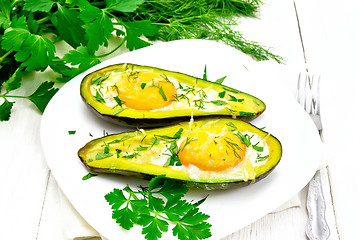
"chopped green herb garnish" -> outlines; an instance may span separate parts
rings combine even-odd
[[[243,116],[255,116],[256,114],[257,113],[247,112],[240,111],[239,114]]]
[[[224,90],[222,93],[221,91],[218,95],[220,98],[224,98],[226,92]]]
[[[223,86],[223,88],[226,92],[227,91],[235,93],[239,93],[239,91],[235,89],[225,86]]]
[[[141,82],[141,89],[144,89],[146,85],[147,84],[143,82],[142,84]]]
[[[153,135],[157,138],[161,138],[168,141],[171,140],[171,141],[176,140],[178,140],[180,137],[183,131],[183,128],[179,128],[179,130],[173,135],[175,136],[159,135]]]
[[[166,74],[164,72],[161,76],[163,77],[165,81],[170,82],[171,82],[168,78]]]
[[[115,149],[117,156],[118,159],[120,157],[120,153],[123,151],[120,149]]]
[[[110,142],[107,143],[110,144],[122,142],[126,141],[128,139],[132,138],[132,137],[128,135],[124,135],[121,139],[116,139]]]
[[[224,76],[224,77],[217,79],[215,82],[219,84],[222,84],[225,79],[227,76]]]
[[[162,87],[160,87],[159,90],[159,92],[162,97],[164,101],[167,101],[167,98],[164,92]]]
[[[209,101],[212,103],[219,106],[225,105],[229,104],[225,101],[219,100],[212,100],[214,101]]]
[[[98,91],[100,90],[96,90],[96,93],[95,98],[97,101],[105,103],[105,101],[101,95],[102,94]]]
[[[122,108],[122,104],[126,102],[122,102],[118,96],[115,96],[114,99],[118,105]]]
[[[194,100],[195,108],[196,106],[199,110],[204,109],[205,109],[204,100],[205,99],[202,98]]]
[[[263,152],[263,149],[265,148],[256,145],[260,144],[258,143],[260,142],[257,143],[253,145],[252,146],[253,149],[259,152]]]
[[[207,80],[207,70],[206,63],[204,68],[203,79],[206,80]]]
[[[109,144],[105,144],[104,153],[107,154],[109,153]]]
[[[98,160],[99,160],[113,156],[113,155],[112,153],[98,152],[96,155],[95,159]]]
[[[179,130],[174,134],[173,138],[175,139],[179,139],[183,131],[183,128],[179,128]]]
[[[105,80],[109,77],[110,74],[107,75],[99,76],[93,78],[91,83],[92,85],[96,84],[94,85],[99,85]]]
[[[73,131],[68,131],[69,136],[70,135],[74,135],[76,132],[76,130],[71,130]]]
[[[234,154],[237,158],[241,158],[241,157],[237,151],[239,150],[243,150],[239,145],[233,142],[232,141],[231,139],[227,138],[224,139],[224,141],[228,144],[226,145],[230,150],[231,148]]]
[[[245,100],[243,99],[238,99],[235,97],[231,95],[229,95],[229,101],[238,102],[242,102]]]
[[[136,148],[136,151],[144,151],[148,149],[148,147],[144,146],[140,146]]]
[[[90,173],[89,173],[83,177],[82,180],[87,180],[98,175]]]
[[[136,152],[133,153],[128,155],[125,155],[121,157],[123,158],[130,159],[134,158],[138,158],[136,157],[140,155]]]
[[[128,108],[122,108],[120,109],[116,109],[113,114],[114,115],[116,115],[120,113],[126,109]]]
[[[164,165],[164,167],[171,166],[181,166],[182,164],[179,158],[178,153],[178,148],[177,143],[178,142],[175,141],[171,142],[169,147],[166,148],[170,151],[170,156],[169,154],[165,154],[165,155],[169,155],[169,157]]]
[[[170,144],[167,148],[170,152],[170,156],[169,154],[165,154],[165,155],[169,155],[169,157],[164,165],[164,167],[171,166],[180,166],[182,165],[178,156],[178,151],[177,140],[180,139],[181,135],[183,131],[183,128],[179,128],[179,130],[175,133],[173,137],[167,136],[157,136],[164,139],[166,140],[164,141],[170,142]]]
[[[244,144],[248,147],[251,145],[251,140],[250,142],[251,137],[247,134],[245,134],[245,135],[239,132],[235,133],[235,134],[242,142]]]
[[[89,132],[89,136],[92,137],[94,136]]]
[[[266,160],[270,157],[268,156],[270,155],[262,156],[259,154],[257,154],[257,157],[256,162],[261,162]]]
[[[234,129],[238,129],[237,128],[232,122],[229,122],[225,124],[227,125],[234,128]]]
[[[157,137],[153,137],[151,140],[152,144],[151,147],[155,145],[157,145],[161,142],[160,141]]]
[[[179,151],[183,151],[184,149],[190,142],[198,140],[195,138],[189,138],[187,137],[183,146],[181,150]]]

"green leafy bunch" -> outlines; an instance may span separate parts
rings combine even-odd
[[[169,41],[180,39],[209,39],[223,42],[240,50],[258,60],[264,60],[273,59],[281,63],[281,58],[255,42],[246,40],[239,32],[232,30],[232,26],[236,25],[239,17],[254,17],[258,11],[260,4],[260,0],[116,0],[0,0],[0,100],[0,121],[9,120],[14,102],[9,101],[10,98],[23,98],[31,100],[42,113],[48,102],[57,90],[53,85],[54,80],[61,85],[87,69],[101,62],[102,59],[117,51],[123,44],[129,51],[148,46],[155,40]],[[47,79],[40,85],[38,90],[41,94],[34,92],[35,96],[17,96],[8,93],[21,87],[23,77],[29,72],[50,70],[59,76],[54,79]],[[64,42],[69,48],[61,57],[57,52],[57,42]],[[109,50],[109,40],[113,37],[117,39],[118,45]],[[100,50],[105,50],[104,54],[99,54]]]
[[[210,224],[205,221],[210,217],[199,211],[199,205],[207,199],[205,198],[197,202],[190,202],[181,198],[187,193],[188,189],[185,184],[177,180],[167,179],[162,175],[152,178],[147,188],[140,186],[138,191],[134,191],[128,186],[122,190],[116,189],[104,196],[113,209],[112,216],[121,227],[128,230],[134,227],[134,225],[138,225],[142,227],[142,233],[147,240],[156,240],[161,238],[163,233],[168,231],[170,224],[173,226],[172,230],[172,234],[179,239],[184,240],[194,240],[205,239],[211,237]]]
[[[121,17],[127,21],[146,20],[152,21],[154,25],[159,26],[158,38],[167,41],[182,39],[206,39],[220,41],[225,43],[249,55],[255,59],[260,61],[273,59],[279,63],[283,62],[282,57],[272,53],[269,49],[253,41],[246,40],[244,36],[239,32],[233,30],[233,27],[239,24],[239,17],[256,17],[262,3],[260,0],[189,0],[182,1],[175,0],[148,0],[139,6],[134,12],[128,13]]]
[[[32,96],[22,96],[10,95],[9,92],[20,88],[22,79],[25,74],[32,71],[43,71],[49,68],[59,74],[58,81],[65,82],[87,69],[99,63],[101,58],[115,51],[127,40],[129,49],[135,49],[150,45],[151,44],[139,38],[143,34],[147,36],[155,36],[158,30],[156,26],[152,26],[150,21],[140,21],[129,23],[113,21],[113,13],[134,11],[144,0],[130,0],[124,1],[116,0],[96,1],[74,0],[28,0],[20,1],[0,0],[0,87],[6,85],[0,96],[5,100],[0,106],[0,121],[9,120],[14,102],[9,101],[8,98],[25,98],[31,100],[42,113],[48,102],[56,92],[53,81],[49,81],[42,83]],[[100,46],[108,46],[108,42],[113,32],[118,36],[124,36],[125,32],[114,27],[118,24],[125,26],[127,34],[122,43],[110,52],[102,56],[94,55]],[[66,42],[72,48],[61,57],[56,55],[55,43],[61,40]]]

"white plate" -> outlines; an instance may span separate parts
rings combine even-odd
[[[165,43],[160,43],[146,48],[121,55],[100,64],[70,81],[55,95],[48,105],[43,116],[41,126],[41,138],[43,150],[50,169],[65,194],[82,217],[103,236],[109,239],[144,239],[140,228],[136,228],[126,231],[119,227],[111,217],[111,209],[103,197],[115,188],[122,188],[127,184],[135,188],[139,185],[147,185],[146,180],[131,179],[118,176],[102,175],[83,181],[82,177],[88,172],[77,156],[78,149],[94,138],[103,136],[104,132],[113,133],[123,131],[123,128],[105,122],[93,114],[81,100],[79,92],[79,85],[82,79],[87,73],[111,64],[127,62],[158,67],[202,77],[205,63],[207,67],[208,79],[217,79],[226,75],[224,84],[259,97],[267,103],[267,109],[262,115],[252,123],[259,127],[264,127],[281,141],[283,148],[283,156],[281,162],[270,175],[258,183],[242,188],[234,188],[230,190],[209,192],[191,190],[186,198],[197,200],[209,194],[207,200],[200,206],[200,210],[210,215],[209,222],[213,225],[211,229],[213,235],[212,239],[219,239],[228,235],[260,218],[280,206],[303,188],[317,169],[319,164],[321,143],[315,127],[311,120],[289,93],[277,85],[276,77],[266,70],[266,65],[258,63],[239,51],[225,45],[211,41],[199,40],[182,40]],[[73,136],[67,133],[72,130],[77,130]],[[170,227],[168,237],[171,232]]]

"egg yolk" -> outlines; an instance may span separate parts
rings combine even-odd
[[[138,110],[152,110],[162,108],[169,105],[175,100],[176,93],[176,89],[173,84],[164,77],[152,72],[148,71],[127,71],[123,72],[116,84],[118,89],[118,93],[119,97],[126,107]]]
[[[240,163],[244,158],[246,147],[241,141],[241,140],[228,130],[216,129],[208,129],[204,130],[202,129],[192,133],[180,144],[178,156],[183,166],[193,165],[202,170],[209,171],[222,171],[234,167]]]

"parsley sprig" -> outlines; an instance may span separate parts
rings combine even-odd
[[[128,186],[125,187],[121,190],[116,188],[111,192],[105,195],[106,200],[112,208],[112,217],[123,229],[130,230],[134,225],[138,225],[142,227],[142,233],[147,240],[156,240],[161,238],[163,233],[168,231],[172,226],[172,235],[181,240],[192,240],[205,239],[211,237],[210,225],[206,220],[210,217],[199,210],[199,205],[206,201],[206,197],[197,202],[192,202],[182,199],[189,190],[183,182],[165,178],[162,174],[150,180],[148,187],[139,186],[139,190],[135,191]]]

